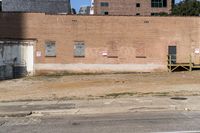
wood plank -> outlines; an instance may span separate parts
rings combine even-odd
[[[200,68],[200,66],[192,66],[192,68]]]

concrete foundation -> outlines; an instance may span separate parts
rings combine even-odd
[[[167,71],[167,69],[165,65],[159,64],[36,64],[35,67],[35,69],[38,74],[41,73],[61,72],[65,72],[82,73],[113,73],[122,72],[120,73],[127,72],[150,72]]]

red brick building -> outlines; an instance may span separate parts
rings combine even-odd
[[[94,14],[99,15],[140,15],[145,16],[156,15],[160,13],[165,13],[169,14],[171,10],[174,3],[174,0],[94,0],[93,6],[94,10]]]
[[[21,59],[26,62],[30,74],[35,73],[37,74],[45,72],[50,73],[54,71],[81,72],[144,72],[167,71],[167,56],[169,53],[169,47],[176,47],[176,63],[189,63],[189,57],[192,56],[192,63],[199,65],[200,63],[200,17],[145,17],[123,16],[82,16],[50,15],[41,13],[0,13],[0,65],[7,65],[4,63],[14,61]]]

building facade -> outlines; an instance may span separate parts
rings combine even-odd
[[[94,0],[91,0],[91,4],[90,13],[92,15],[94,15]]]
[[[79,14],[84,15],[89,15],[90,13],[90,11],[91,7],[89,6],[81,6],[79,12]]]
[[[5,12],[18,12],[41,13],[61,13],[70,14],[71,12],[71,7],[70,0],[2,0],[2,11]]]
[[[141,15],[144,16],[157,15],[160,13],[165,13],[169,14],[171,11],[172,7],[174,3],[174,0],[95,0],[93,1],[94,9],[94,14],[99,15],[139,15],[137,16]]]
[[[8,66],[5,72],[13,71],[9,66],[13,63],[26,64],[28,73],[33,74],[39,74],[57,72],[94,72],[144,72],[167,71],[167,67],[168,61],[167,56],[171,47],[176,48],[176,63],[188,63],[191,55],[193,64],[200,65],[200,17],[156,17],[112,16],[84,16],[62,15],[55,15],[40,13],[0,13],[0,66]]]

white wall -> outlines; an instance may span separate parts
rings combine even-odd
[[[4,65],[8,65],[12,66],[14,64],[14,60],[15,58],[17,59],[15,63],[17,65],[26,65],[27,69],[27,73],[28,71],[29,75],[32,75],[34,71],[34,47],[34,43],[30,41],[26,42],[20,41],[0,41],[0,66]],[[3,53],[3,57],[2,55]]]

